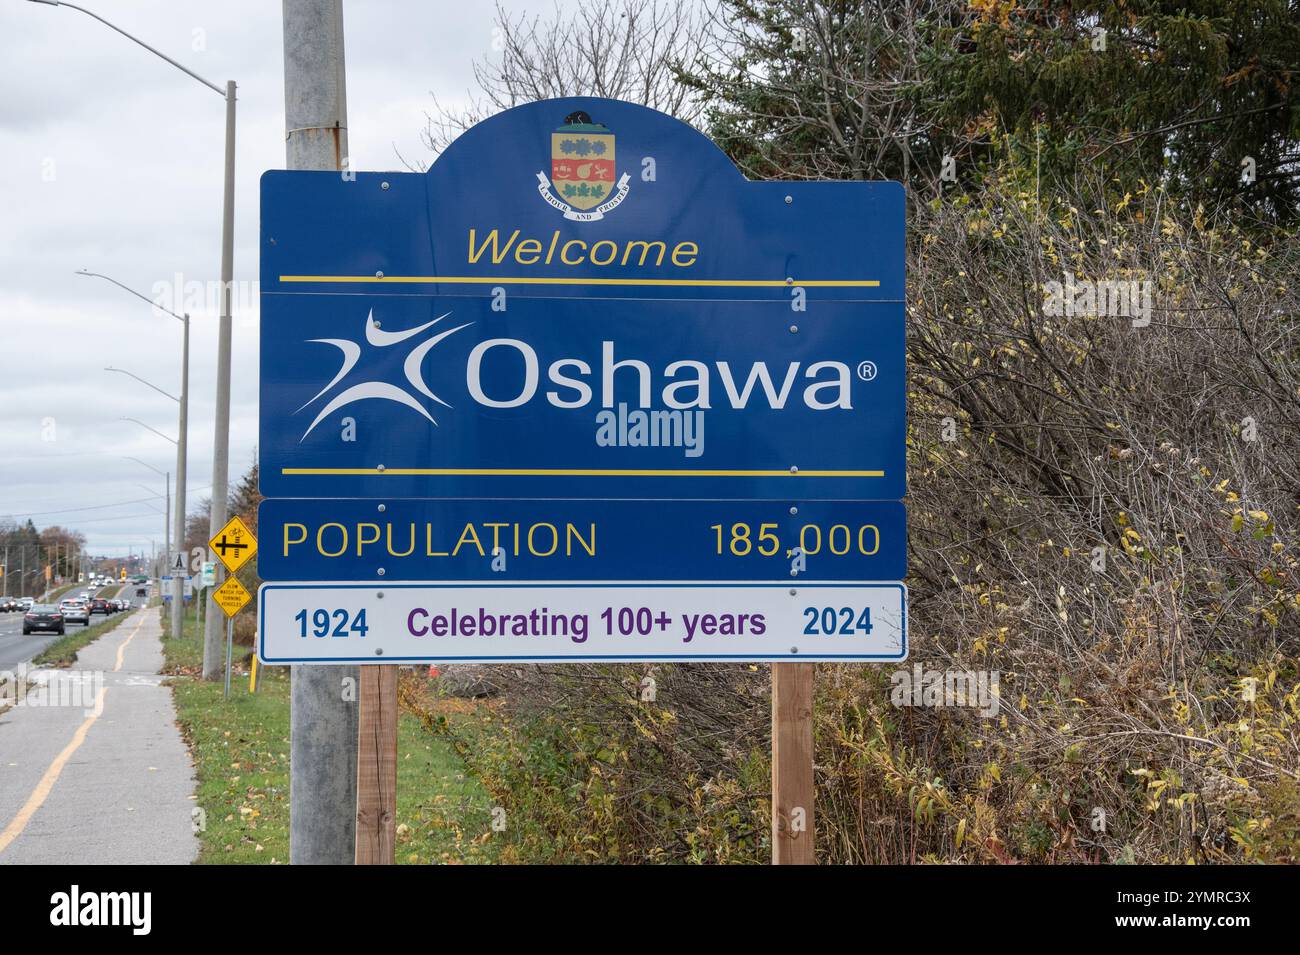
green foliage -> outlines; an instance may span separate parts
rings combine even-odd
[[[1123,193],[1143,181],[1162,184],[1171,194],[1213,208],[1227,203],[1265,221],[1293,221],[1300,196],[1300,105],[1295,82],[1300,46],[1300,9],[1284,0],[1099,0],[1071,4],[1006,0],[875,2],[871,0],[722,0],[720,52],[682,68],[679,78],[706,104],[704,128],[751,178],[903,179],[918,194],[934,195],[956,186],[976,192],[993,165],[1010,155],[1029,166],[1043,191],[1069,186],[1083,167],[1101,168]],[[1243,184],[1243,164],[1250,157],[1255,179]],[[952,181],[944,182],[944,160],[950,156]]]
[[[1237,199],[1263,217],[1292,220],[1299,186],[1294,166],[1300,129],[1300,104],[1294,84],[1300,48],[1300,10],[1285,0],[1093,0],[1080,3],[1021,3],[1016,0],[983,0],[971,4],[975,19],[948,34],[947,55],[935,57],[925,88],[938,103],[946,130],[971,132],[964,154],[972,183],[976,162],[989,159],[1001,135],[1011,135],[1028,156],[1038,156],[1045,179],[1070,181],[1080,163],[1104,162],[1108,175],[1130,186],[1141,180],[1164,183],[1172,192],[1212,206]],[[1255,163],[1255,183],[1242,185],[1242,163],[1249,156]]]

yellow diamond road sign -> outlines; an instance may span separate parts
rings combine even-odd
[[[237,578],[231,576],[213,593],[212,598],[228,617],[232,617],[252,599],[250,594],[240,583]]]
[[[234,573],[257,552],[257,540],[245,523],[236,515],[210,540],[209,545],[229,572]]]

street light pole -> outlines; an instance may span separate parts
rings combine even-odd
[[[228,520],[228,476],[232,322],[231,311],[231,287],[233,280],[233,242],[236,85],[229,80],[226,93],[226,149],[222,246],[221,311],[219,322],[216,410],[210,514],[209,540],[216,536]],[[222,674],[222,625],[217,614],[209,612],[205,625],[202,677],[206,680],[217,680]],[[204,594],[207,600],[224,579],[224,567],[218,565],[214,586]]]
[[[176,313],[111,277],[81,268],[76,274],[104,279],[179,321],[183,331],[180,396],[174,396],[128,371],[111,367],[107,370],[124,373],[178,403],[178,430],[176,476],[176,497],[174,537],[179,551],[184,549],[187,513],[187,456],[189,377],[190,317],[188,313]],[[177,636],[183,635],[182,584],[180,580],[173,580],[172,632]],[[169,552],[166,559],[171,562],[172,558]]]
[[[231,353],[232,325],[230,296],[233,279],[233,240],[236,107],[236,83],[228,80],[224,90],[131,34],[89,10],[61,0],[30,0],[44,5],[69,7],[95,19],[149,51],[222,96],[226,102],[221,269],[221,311],[218,329],[218,356],[210,537],[220,530],[227,518]],[[220,623],[211,614],[205,631],[203,677],[211,681],[221,674],[220,658],[222,638]],[[183,487],[183,472],[178,472]],[[225,576],[219,567],[218,576]],[[188,346],[188,326],[185,338]]]
[[[166,485],[166,509],[164,513],[165,547],[165,552],[170,553],[171,503],[171,474],[158,469],[144,461],[130,456],[124,456],[125,459],[130,460],[160,475],[164,476]]]
[[[183,323],[182,387],[180,397],[174,396],[130,371],[109,366],[104,370],[125,374],[177,403],[179,407],[179,433],[177,442],[175,536],[178,551],[184,551],[186,511],[188,400],[189,336],[189,315],[178,316],[168,311]],[[183,636],[182,583],[173,571],[172,635]],[[175,562],[169,553],[167,559],[171,563]],[[84,271],[80,274],[95,274]],[[126,290],[138,296],[133,290]]]

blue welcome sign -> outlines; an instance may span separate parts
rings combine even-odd
[[[267,172],[262,179],[260,480],[270,498],[509,498],[813,500],[897,500],[905,496],[904,199],[901,185],[885,182],[749,182],[705,136],[673,118],[635,104],[573,97],[508,109],[465,133],[424,173]]]

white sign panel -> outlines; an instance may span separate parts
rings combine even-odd
[[[726,661],[901,661],[907,657],[906,590],[902,584],[788,583],[564,583],[422,583],[387,585],[362,584],[264,583],[259,590],[259,658],[266,664],[330,664],[431,662]]]

